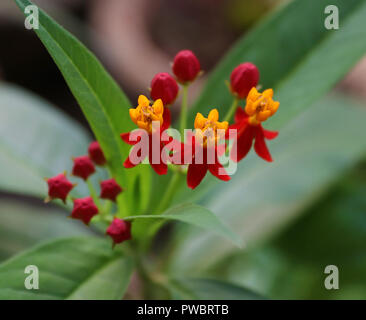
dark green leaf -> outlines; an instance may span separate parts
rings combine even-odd
[[[129,118],[128,107],[131,105],[122,91],[93,54],[73,36],[42,11],[39,9],[39,29],[35,31],[40,39],[47,49],[59,68],[71,90],[83,111],[94,133],[101,145],[113,174],[122,186],[126,186],[126,190],[119,203],[122,208],[128,204],[131,210],[137,204],[134,200],[133,194],[133,185],[139,170],[144,172],[140,179],[148,179],[149,173],[143,166],[129,170],[125,170],[122,165],[129,152],[129,146],[123,143],[120,138],[120,133],[128,131],[134,127]],[[23,12],[25,8],[33,3],[27,0],[14,0]],[[149,193],[144,192],[143,196],[147,197]],[[146,187],[145,183],[141,184]]]

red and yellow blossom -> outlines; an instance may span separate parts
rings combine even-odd
[[[163,118],[164,108],[163,103],[161,99],[156,100],[152,106],[150,106],[150,102],[148,98],[144,95],[140,95],[138,99],[138,106],[135,108],[130,108],[129,113],[132,121],[140,128],[145,130],[151,134],[152,130],[152,121],[159,121],[161,126],[163,123]]]
[[[273,101],[273,89],[267,89],[262,93],[258,92],[254,86],[250,91],[247,98],[247,102],[245,107],[245,111],[249,118],[249,123],[252,125],[257,125],[264,121],[265,121],[276,113],[279,107],[280,103],[276,101]]]
[[[230,176],[226,172],[219,160],[219,157],[226,148],[225,142],[220,144],[220,140],[224,140],[226,132],[229,126],[228,121],[219,122],[219,114],[217,109],[212,109],[206,119],[201,113],[197,113],[194,124],[195,129],[195,133],[188,143],[182,145],[181,155],[178,157],[183,164],[185,160],[189,159],[188,167],[187,178],[187,184],[189,188],[194,189],[200,184],[208,171],[220,180],[226,181],[230,180]]]
[[[209,114],[207,119],[201,113],[197,113],[194,124],[194,128],[196,129],[196,137],[202,139],[202,142],[205,147],[217,144],[220,140],[224,138],[226,132],[229,126],[227,121],[219,122],[219,114],[217,109],[212,109]]]
[[[238,145],[232,149],[237,151],[231,153],[231,159],[237,162],[243,159],[249,152],[254,142],[254,149],[259,156],[265,160],[271,162],[272,158],[266,144],[265,139],[271,140],[277,137],[278,132],[270,131],[264,129],[261,123],[266,120],[277,112],[280,103],[273,100],[273,89],[268,89],[261,93],[254,87],[249,92],[244,110],[240,107],[236,110],[235,119],[235,124],[230,126],[230,129],[238,129],[236,144]]]
[[[167,128],[169,128],[171,120],[170,117],[170,113],[165,111],[162,100],[158,99],[150,107],[150,102],[144,95],[140,95],[138,99],[138,105],[135,109],[131,108],[129,111],[131,119],[143,132],[135,132],[139,139],[132,139],[131,133],[122,133],[121,136],[122,140],[127,143],[134,146],[140,142],[142,134],[147,133],[148,135],[148,151],[149,149],[148,158],[151,166],[155,171],[155,172],[161,175],[167,173],[167,164],[162,159],[161,154],[166,142],[161,138]],[[132,168],[141,163],[145,159],[140,159],[137,163],[135,159],[131,159],[131,153],[130,156],[125,160],[124,165],[125,168]],[[159,161],[153,161],[153,140],[159,141]],[[160,126],[159,131],[155,129],[152,122],[159,122]],[[141,153],[141,150],[136,153]]]

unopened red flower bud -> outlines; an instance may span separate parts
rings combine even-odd
[[[93,197],[84,197],[86,198],[75,199],[74,202],[74,207],[72,211],[71,216],[73,219],[77,219],[81,220],[87,225],[89,224],[91,219],[96,215],[98,214],[98,208],[95,204],[92,198]]]
[[[45,200],[60,199],[65,203],[68,195],[75,185],[74,185],[67,179],[65,174],[63,173],[51,178],[47,179],[46,180],[48,184],[48,194],[49,198]]]
[[[131,239],[131,222],[116,218],[114,218],[114,219],[108,228],[107,227],[106,233],[113,239],[114,245]]]
[[[104,199],[108,199],[115,202],[116,200],[116,198],[123,190],[117,183],[114,178],[113,178],[102,181],[100,184],[101,188],[101,191],[100,198]]]
[[[96,164],[100,166],[102,166],[106,164],[106,159],[98,141],[94,141],[90,143],[88,150],[89,156],[92,161]]]
[[[173,64],[173,72],[177,78],[179,82],[184,83],[190,82],[194,80],[198,75],[201,70],[200,63],[199,61],[192,51],[188,50],[182,50],[175,56]]]
[[[238,66],[232,71],[230,79],[231,83],[231,89],[233,93],[242,99],[246,98],[249,92],[252,88],[257,86],[259,79],[259,70],[254,64],[247,62],[248,63],[243,63]]]
[[[89,157],[87,156],[81,156],[73,159],[74,163],[72,171],[72,174],[81,178],[85,180],[87,180],[89,176],[95,172],[95,167],[93,163]]]
[[[164,106],[172,104],[176,100],[178,93],[179,89],[176,81],[170,74],[166,73],[157,73],[151,82],[151,98],[154,100],[162,99]]]

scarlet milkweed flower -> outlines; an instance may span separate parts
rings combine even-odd
[[[234,69],[231,74],[230,79],[230,83],[231,91],[240,98],[242,99],[246,98],[251,88],[256,87],[258,83],[259,79],[259,71],[257,67],[251,63],[247,62],[241,64]]]
[[[174,74],[179,82],[183,84],[194,81],[199,74],[201,70],[200,62],[192,51],[188,50],[183,50],[178,52],[174,59],[172,68]]]
[[[131,222],[123,220],[123,219],[114,218],[112,222],[107,229],[106,232],[113,240],[113,245],[124,242],[124,241],[132,239],[131,238]]]
[[[88,153],[91,160],[96,164],[100,166],[102,166],[106,164],[106,159],[98,141],[94,141],[92,142],[91,142],[88,148]]]
[[[74,200],[74,206],[71,214],[71,218],[76,219],[83,220],[84,224],[89,225],[90,221],[94,216],[98,214],[99,211],[92,198],[93,197],[87,197]]]
[[[45,201],[47,202],[54,199],[60,199],[65,203],[66,203],[66,199],[69,193],[75,186],[75,184],[72,184],[67,178],[65,172],[54,177],[46,179],[48,186],[48,197]]]
[[[95,167],[93,163],[89,157],[85,155],[86,156],[83,156],[77,157],[73,159],[74,165],[73,164],[72,174],[81,178],[85,180],[86,181],[89,177],[91,175],[95,172]]]
[[[148,148],[149,152],[147,155],[151,166],[157,174],[162,175],[167,173],[167,164],[162,159],[161,152],[166,144],[161,137],[166,129],[169,128],[171,120],[170,117],[170,113],[165,112],[162,100],[158,99],[150,107],[150,102],[144,95],[140,95],[138,99],[138,106],[134,109],[130,109],[130,116],[132,121],[141,129],[148,133]],[[131,139],[131,132],[127,133],[122,133],[121,136],[122,140],[126,143],[134,146],[141,141],[141,135],[138,140]],[[123,166],[126,168],[132,168],[141,163],[144,159],[140,158],[138,163],[136,163],[136,159],[131,159],[131,152],[129,156],[125,161]],[[159,157],[158,161],[153,161],[153,141],[155,138],[159,143]],[[160,122],[160,129],[155,133],[152,125],[153,121]],[[136,153],[141,155],[141,150],[138,150]],[[139,132],[135,132],[138,137]]]
[[[178,85],[176,81],[170,74],[166,73],[159,73],[154,76],[151,82],[151,99],[156,100],[161,99],[165,107],[166,106],[172,104],[176,100],[178,93],[179,89]]]
[[[116,197],[124,190],[119,186],[114,178],[110,178],[112,179],[103,180],[105,181],[100,182],[101,189],[100,198],[104,199],[108,199],[114,202],[116,201]]]
[[[219,157],[225,150],[227,144],[219,144],[221,138],[225,138],[225,133],[228,128],[228,121],[219,122],[219,114],[217,109],[212,109],[206,119],[201,113],[197,113],[194,124],[196,131],[190,142],[182,145],[177,157],[183,164],[188,157],[190,161],[187,174],[187,184],[189,188],[194,189],[200,184],[208,171],[220,180],[227,181],[231,179],[220,162]]]
[[[261,123],[276,113],[279,107],[280,103],[273,100],[273,89],[268,89],[261,93],[253,86],[248,95],[246,105],[244,110],[238,106],[235,116],[235,124],[231,125],[229,129],[234,129],[238,130],[237,139],[233,142],[237,144],[233,149],[237,152],[232,152],[230,156],[233,161],[239,162],[248,154],[254,142],[254,148],[257,154],[266,161],[273,162],[272,158],[266,144],[265,139],[271,140],[278,136],[278,132],[266,130],[263,128]]]

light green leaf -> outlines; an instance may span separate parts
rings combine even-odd
[[[243,287],[226,282],[212,279],[188,278],[180,278],[178,279],[171,279],[168,284],[168,286],[171,290],[172,298],[176,300],[263,300],[263,297]]]
[[[133,269],[132,261],[112,248],[112,244],[104,239],[90,238],[72,238],[59,240],[44,244],[11,259],[0,265],[0,299],[81,299],[122,299],[129,282]],[[29,265],[36,265],[39,270],[39,290],[27,290],[24,285],[26,275],[23,270]]]
[[[42,197],[46,197],[47,189],[44,177],[50,177],[66,170],[70,171],[72,164],[71,157],[80,155],[86,152],[90,137],[82,127],[65,115],[55,109],[52,105],[40,98],[22,89],[12,85],[0,84],[0,190]]]
[[[144,224],[145,224],[144,220],[148,219],[149,220],[153,219],[164,220],[174,220],[184,222],[207,230],[217,234],[229,240],[235,244],[240,247],[243,243],[239,237],[235,234],[225,225],[209,210],[203,207],[197,205],[191,204],[183,204],[167,210],[164,214],[158,215],[147,215],[131,216],[124,219],[129,220],[135,220],[134,224],[139,223],[140,220]]]
[[[258,67],[261,75],[260,82],[265,89],[271,87],[275,89],[275,99],[281,102],[280,111],[271,121],[274,128],[280,128],[295,116],[302,112],[314,102],[321,97],[344,76],[347,71],[366,53],[366,42],[359,40],[366,38],[366,2],[357,0],[334,0],[331,4],[339,7],[340,19],[340,30],[327,30],[323,24],[328,15],[324,13],[325,8],[330,4],[328,0],[295,0],[274,13],[241,39],[226,56],[211,75],[204,90],[191,111],[191,124],[197,111],[206,114],[213,107],[217,108],[223,118],[233,99],[223,81],[228,80],[231,72],[236,65],[248,61],[255,63]]]
[[[120,198],[119,204],[123,207],[128,203],[131,210],[134,205],[139,204],[133,198],[133,186],[137,175],[142,169],[144,174],[139,177],[143,181],[140,185],[146,186],[144,178],[149,179],[149,172],[142,166],[128,170],[124,169],[122,163],[128,155],[130,147],[121,141],[120,134],[132,130],[133,124],[129,118],[128,107],[131,105],[122,91],[93,54],[73,36],[40,9],[39,12],[39,29],[35,31],[59,68],[72,92],[83,111],[106,156],[110,168],[120,185],[125,186],[126,190]],[[23,12],[25,8],[33,3],[27,0],[14,0]],[[149,193],[145,191],[142,196],[147,197]]]
[[[304,208],[318,199],[342,175],[365,155],[366,147],[366,112],[364,107],[339,96],[332,96],[314,105],[282,130],[278,138],[269,144],[274,160],[273,164],[264,162],[253,152],[242,162],[229,184],[222,183],[211,189],[210,196],[201,203],[225,220],[229,226],[245,240],[249,248],[273,235],[302,213]],[[171,272],[188,271],[194,273],[204,270],[233,251],[226,243],[216,241],[211,235],[184,230],[177,238],[178,245],[171,250],[173,258]]]

